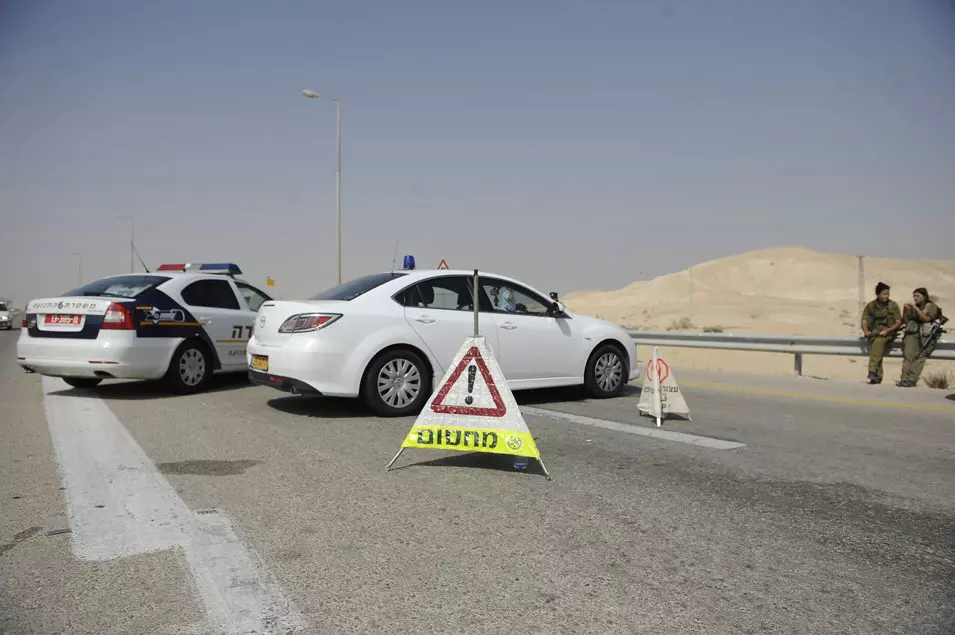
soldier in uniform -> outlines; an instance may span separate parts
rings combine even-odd
[[[900,387],[915,387],[926,361],[935,348],[935,343],[929,345],[920,353],[921,346],[925,342],[931,328],[931,323],[938,319],[940,315],[940,311],[937,305],[929,301],[929,295],[925,287],[913,290],[913,303],[904,303],[903,320],[905,324],[903,339],[903,350],[904,358],[900,380],[896,385]]]
[[[897,304],[890,299],[890,286],[880,281],[876,286],[876,299],[868,303],[863,310],[861,328],[866,338],[871,338],[871,346],[868,370],[868,379],[870,384],[881,384],[884,375],[883,364],[883,359],[891,344],[902,322],[901,312]]]

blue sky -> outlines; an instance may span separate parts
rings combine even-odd
[[[614,287],[710,259],[776,244],[878,256],[952,258],[955,223],[955,3],[941,0],[542,2],[386,2],[6,0],[0,5],[0,294],[22,299],[65,291],[76,282],[76,252],[83,252],[84,278],[127,271],[128,224],[116,214],[136,216],[137,247],[149,265],[183,261],[237,261],[254,283],[273,275],[283,298],[307,295],[335,283],[335,104],[301,97],[305,87],[343,100],[343,245],[345,278],[390,267],[396,240],[426,268],[446,257],[452,267],[485,269],[516,276],[548,291]]]

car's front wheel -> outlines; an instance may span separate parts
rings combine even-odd
[[[623,390],[629,376],[626,360],[620,349],[612,344],[603,344],[594,351],[588,360],[585,370],[585,387],[589,395],[596,398],[608,398],[618,396]]]
[[[80,389],[92,389],[102,382],[102,378],[62,377],[63,381],[72,387]]]
[[[181,394],[185,394],[197,392],[207,387],[212,375],[212,358],[206,346],[197,340],[187,340],[180,345],[174,353],[165,377],[166,384],[172,391]]]
[[[390,417],[406,416],[418,413],[430,396],[431,388],[431,375],[429,365],[418,354],[409,349],[391,349],[377,356],[369,365],[365,378],[363,389],[363,398],[368,407],[378,415]]]

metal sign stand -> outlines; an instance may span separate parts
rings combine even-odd
[[[474,337],[480,337],[479,316],[479,299],[480,295],[479,280],[479,274],[478,269],[473,269],[473,287],[472,298],[474,318],[473,325],[473,329]],[[390,471],[393,465],[405,448],[401,447],[386,468],[386,471]],[[545,476],[549,480],[553,480],[542,460],[538,457],[537,459]]]

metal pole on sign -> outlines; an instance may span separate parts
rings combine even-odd
[[[479,337],[479,278],[478,269],[474,269],[473,278],[473,287],[472,300],[474,312],[474,336]]]
[[[653,401],[656,417],[656,426],[661,427],[662,408],[661,389],[659,361],[656,348],[654,346],[651,364],[654,372],[652,382],[654,391],[653,396]]]
[[[405,448],[401,447],[391,461],[386,467],[386,471],[390,471],[390,470],[395,462],[401,454]]]

